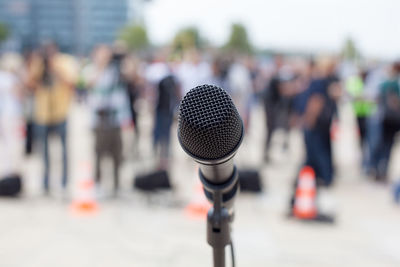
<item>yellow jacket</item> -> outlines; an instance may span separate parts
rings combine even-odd
[[[51,75],[53,80],[51,87],[45,86],[42,80],[44,69],[44,62],[42,58],[37,57],[32,63],[29,70],[31,79],[33,80],[35,85],[34,100],[35,105],[34,110],[34,119],[36,123],[43,125],[55,124],[63,121],[67,118],[70,104],[73,94],[73,89],[78,77],[78,69],[75,60],[70,56],[62,54],[57,54],[51,59],[52,71]]]

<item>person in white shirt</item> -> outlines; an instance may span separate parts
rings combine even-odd
[[[178,67],[176,73],[179,81],[181,85],[183,96],[191,89],[197,86],[205,84],[211,83],[212,79],[212,72],[209,63],[202,61],[200,54],[197,50],[193,50],[186,53],[183,61]]]
[[[17,73],[22,65],[22,61],[20,57],[14,54],[4,54],[0,59],[0,148],[0,178],[6,177],[6,176],[18,173],[23,156],[23,115],[21,101],[21,85]]]

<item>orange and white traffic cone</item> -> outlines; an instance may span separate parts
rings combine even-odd
[[[78,215],[92,215],[98,212],[99,208],[97,201],[95,197],[95,184],[91,176],[91,171],[90,164],[85,164],[82,169],[82,177],[78,185],[78,189],[75,197],[70,206],[70,210],[73,214]]]
[[[316,201],[316,183],[315,172],[310,166],[306,166],[302,168],[299,174],[298,182],[295,195],[295,200],[294,204],[293,211],[294,216],[300,219],[312,219],[316,218],[317,214]]]
[[[212,206],[205,196],[203,186],[199,180],[197,180],[197,183],[195,187],[194,194],[194,195],[191,201],[185,208],[185,213],[189,218],[194,219],[205,219],[209,210]]]

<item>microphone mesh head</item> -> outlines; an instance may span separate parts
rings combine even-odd
[[[236,150],[241,141],[243,132],[243,124],[238,112],[232,100],[225,90],[219,87],[211,85],[202,85],[194,88],[189,91],[181,102],[178,127],[178,136],[181,144],[185,151],[199,159],[206,160],[214,160],[221,159],[229,155]]]

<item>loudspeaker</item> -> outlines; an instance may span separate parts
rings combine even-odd
[[[259,172],[258,170],[246,169],[244,170],[239,170],[239,178],[240,188],[241,192],[260,193],[263,191],[263,187]]]
[[[137,175],[134,180],[133,185],[133,187],[143,191],[149,191],[168,190],[172,189],[172,188],[169,177],[168,172],[164,170],[159,170],[161,171],[157,171],[145,174]]]
[[[0,179],[0,196],[13,197],[17,196],[21,191],[22,189],[22,180],[20,176],[18,175],[11,175],[4,178]]]

